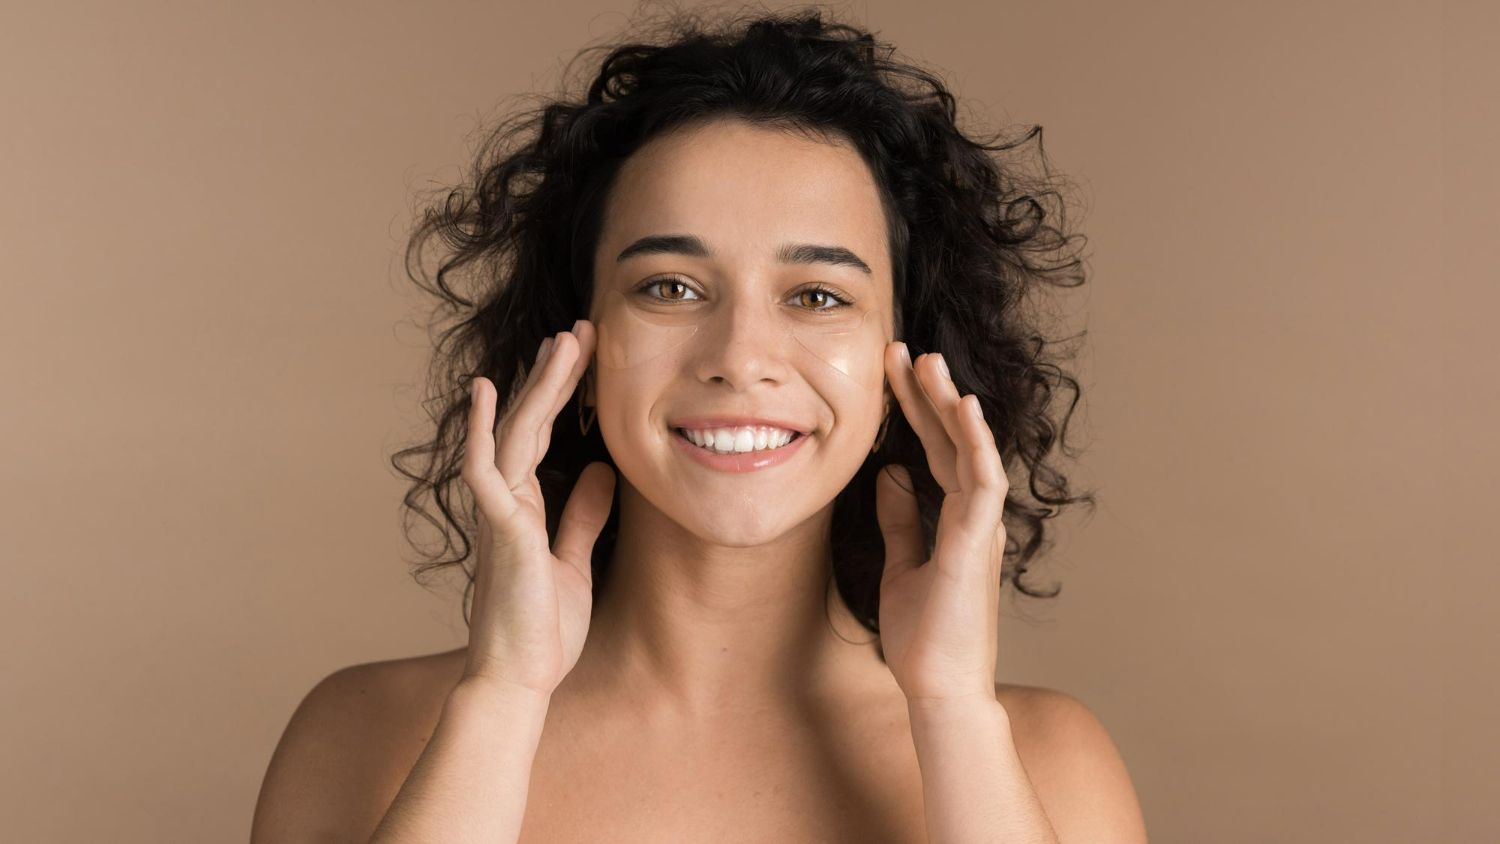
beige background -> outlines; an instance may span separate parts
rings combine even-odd
[[[1490,3],[871,2],[842,7],[945,75],[977,121],[1042,124],[1051,160],[1086,190],[1092,282],[1063,303],[1089,333],[1078,440],[1090,448],[1075,476],[1102,495],[1096,516],[1068,518],[1049,565],[1066,590],[1058,602],[1009,608],[1002,624],[1001,679],[1065,689],[1095,709],[1127,758],[1154,842],[1500,841],[1500,819],[1482,810],[1500,784],[1496,669],[1496,362],[1493,240],[1500,124],[1494,113],[1500,16]],[[389,453],[415,439],[425,338],[412,320],[417,300],[396,264],[415,192],[456,177],[471,131],[519,93],[551,90],[564,59],[622,26],[630,3],[7,4],[0,23],[3,440],[0,815],[6,841],[243,841],[267,760],[297,701],[339,666],[454,648],[465,641],[456,593],[425,592],[408,577]]]

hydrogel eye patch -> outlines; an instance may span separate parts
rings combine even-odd
[[[676,303],[660,303],[611,290],[603,293],[597,323],[597,364],[604,369],[629,369],[649,364],[679,366],[712,352],[729,330],[730,306],[694,300]],[[856,304],[819,310],[786,303],[765,301],[757,305],[739,305],[762,309],[751,318],[762,328],[771,352],[791,356],[797,361],[825,366],[851,382],[866,389],[882,389],[884,382],[883,350],[891,342],[883,312]]]

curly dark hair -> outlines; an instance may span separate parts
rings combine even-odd
[[[1056,597],[1022,581],[1043,543],[1043,521],[1073,502],[1095,503],[1093,494],[1070,495],[1067,479],[1046,461],[1055,446],[1065,455],[1067,423],[1082,394],[1077,380],[1046,355],[1036,294],[1043,283],[1070,288],[1084,283],[1083,235],[1067,232],[1064,184],[1049,168],[1037,124],[1011,142],[969,139],[956,125],[956,100],[933,73],[892,58],[896,50],[855,26],[825,20],[823,9],[773,12],[760,9],[712,18],[677,9],[638,40],[584,49],[573,61],[607,50],[581,102],[565,94],[503,121],[486,136],[460,185],[442,188],[423,208],[407,244],[405,272],[419,287],[439,298],[429,332],[445,319],[458,320],[437,335],[424,408],[437,427],[432,440],[396,452],[391,463],[412,483],[403,501],[403,528],[411,541],[409,516],[416,513],[443,533],[443,546],[415,567],[414,577],[457,564],[465,571],[464,618],[467,625],[475,574],[467,564],[480,516],[460,476],[471,376],[485,375],[501,389],[501,408],[526,379],[541,341],[590,313],[594,253],[604,200],[623,162],[654,135],[709,119],[731,117],[759,126],[813,133],[853,144],[873,172],[888,221],[896,331],[913,353],[942,352],[960,393],[975,392],[994,432],[1012,485],[1002,513],[1007,535],[1001,578],[1029,597]],[[886,464],[902,464],[910,474],[930,553],[943,492],[929,471],[921,442],[901,413],[893,411],[884,440],[835,499],[832,518],[833,580],[850,611],[876,636],[884,544],[875,514],[875,474]],[[555,539],[561,510],[584,466],[599,460],[616,469],[596,426],[587,436],[573,424],[558,424],[536,473],[546,501],[549,537]],[[615,507],[595,544],[592,564],[596,597],[605,585],[616,536],[618,484]],[[991,154],[1016,151],[1034,139],[1042,168],[1032,174]],[[434,242],[442,248],[435,276],[423,272],[423,254]],[[1074,397],[1060,417],[1053,411],[1054,391],[1065,384]],[[421,504],[430,493],[447,527]],[[580,388],[562,414],[579,412]],[[1014,481],[1023,464],[1029,483]]]

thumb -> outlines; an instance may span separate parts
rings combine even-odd
[[[570,494],[560,518],[554,554],[559,559],[575,567],[591,585],[592,581],[591,559],[594,545],[609,515],[613,500],[615,475],[606,463],[592,462],[583,469]]]
[[[885,545],[885,567],[882,579],[888,579],[919,565],[924,554],[919,510],[909,472],[902,466],[890,463],[878,472],[876,484],[876,508],[879,525]]]

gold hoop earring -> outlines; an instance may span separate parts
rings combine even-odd
[[[888,412],[883,419],[876,438],[871,450],[872,453],[878,451],[882,444],[887,431],[888,424],[890,419],[890,415]]]
[[[588,407],[589,415],[586,422],[584,418],[584,413],[585,405],[584,400],[587,391],[586,387],[580,393],[578,401],[580,433],[586,437],[597,415],[596,411],[592,407]],[[584,380],[586,386],[589,381],[588,374],[586,371]]]

